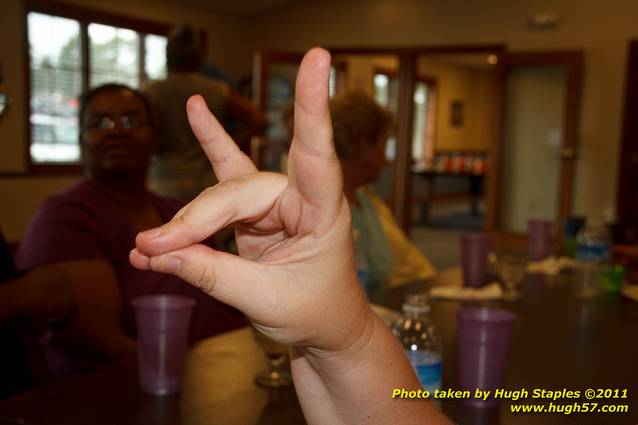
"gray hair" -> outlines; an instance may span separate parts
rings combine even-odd
[[[357,140],[362,136],[372,144],[375,144],[384,131],[392,129],[395,124],[394,114],[390,110],[379,105],[366,93],[362,90],[352,90],[332,98],[329,104],[333,128],[333,135],[337,154],[340,159],[351,159],[357,156]]]

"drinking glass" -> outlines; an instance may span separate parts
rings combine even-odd
[[[481,287],[485,285],[487,277],[487,272],[488,256],[490,249],[491,237],[486,234],[463,234],[461,237],[462,269],[463,275],[464,286],[473,287]]]
[[[253,327],[251,327],[255,339],[258,344],[264,351],[268,360],[268,368],[259,372],[255,376],[255,383],[260,386],[270,388],[274,388],[292,385],[292,377],[289,368],[288,347],[271,339]]]
[[[139,296],[132,299],[131,303],[135,312],[138,340],[138,354],[140,381],[142,389],[147,393],[161,395],[180,392],[187,349],[187,344],[191,317],[196,300],[189,297],[174,295],[156,294]]]
[[[525,255],[516,253],[502,253],[497,255],[497,260],[496,267],[504,292],[504,299],[508,301],[512,301],[520,298],[520,293],[519,288],[526,274],[527,266],[527,258]]]
[[[530,219],[528,222],[528,248],[530,259],[533,261],[540,261],[551,255],[552,251],[552,234],[553,222],[549,220],[535,219]]]
[[[458,360],[459,390],[469,390],[472,394],[478,389],[488,391],[493,395],[486,400],[472,398],[462,400],[466,404],[480,408],[488,408],[498,405],[499,399],[493,396],[495,390],[503,387],[503,381],[506,369],[510,337],[516,317],[514,313],[502,309],[467,307],[457,310],[458,340]]]

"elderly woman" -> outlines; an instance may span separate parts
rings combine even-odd
[[[388,207],[375,193],[370,185],[378,179],[385,163],[385,151],[386,141],[394,124],[394,117],[390,111],[379,106],[375,101],[362,91],[350,91],[331,99],[330,107],[336,151],[342,166],[344,178],[344,192],[351,209],[353,226],[357,235],[357,249],[365,252],[368,268],[368,284],[373,290],[382,285],[395,286],[418,279],[424,279],[433,276],[436,271],[426,257],[407,238],[395,221]]]
[[[130,301],[135,296],[153,293],[181,294],[197,299],[190,334],[191,342],[244,325],[246,320],[238,311],[209,297],[177,278],[149,271],[139,271],[129,264],[128,258],[138,232],[161,225],[172,218],[184,204],[178,201],[161,197],[147,190],[146,177],[150,159],[157,145],[149,103],[141,93],[123,85],[109,84],[92,89],[82,97],[79,116],[80,140],[86,177],[64,191],[47,199],[37,212],[24,237],[16,258],[17,265],[22,271],[56,264],[64,270],[72,286],[76,305],[71,316],[50,336],[46,354],[49,365],[59,377],[75,372],[94,369],[101,362],[122,363],[134,358],[136,351],[134,316]]]

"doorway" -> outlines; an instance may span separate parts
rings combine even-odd
[[[459,264],[458,239],[459,233],[487,231],[495,235],[498,241],[525,243],[525,222],[530,218],[549,218],[559,224],[571,211],[573,169],[577,150],[577,130],[582,69],[582,51],[557,52],[507,53],[503,45],[486,45],[395,49],[353,48],[330,49],[333,56],[330,84],[331,94],[355,88],[363,89],[379,103],[393,110],[397,117],[397,128],[386,153],[388,164],[375,188],[392,209],[396,220],[429,257],[445,253],[441,259],[431,258],[439,269]],[[255,78],[259,102],[268,117],[270,125],[265,142],[259,146],[257,157],[261,168],[278,170],[279,156],[268,153],[277,137],[285,139],[278,152],[286,152],[289,138],[282,129],[286,109],[294,97],[294,78],[303,54],[298,53],[267,51],[257,56]],[[542,181],[534,176],[534,170],[544,169]]]

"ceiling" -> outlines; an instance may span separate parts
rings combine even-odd
[[[270,11],[302,0],[170,0],[171,2],[183,4],[187,4],[200,7],[214,13],[229,14],[241,16],[249,16]]]

